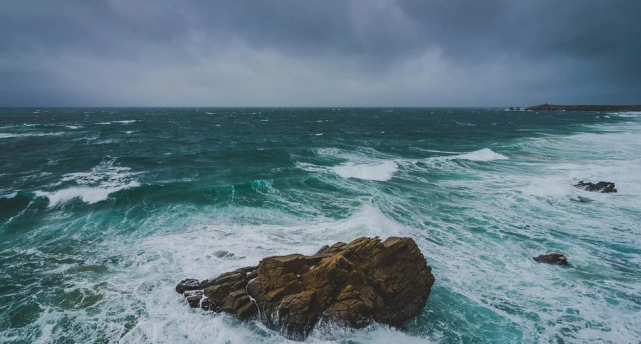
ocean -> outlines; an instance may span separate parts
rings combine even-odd
[[[361,330],[336,329],[332,334],[312,333],[307,343],[640,343],[641,335],[641,113],[508,111],[498,108],[0,108],[0,343],[280,343],[289,341],[255,321],[241,322],[229,316],[191,309],[173,287],[183,278],[207,279],[240,267],[257,264],[262,257],[293,253],[314,254],[321,246],[364,236],[401,236],[414,238],[437,278],[424,311],[399,329],[376,324]],[[615,181],[617,194],[590,193],[572,186],[579,181]],[[531,257],[552,252],[565,252],[571,267],[538,264]]]

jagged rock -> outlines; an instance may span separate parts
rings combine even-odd
[[[176,291],[179,293],[183,293],[186,291],[191,290],[202,289],[201,284],[198,280],[194,279],[186,279],[182,281],[176,286]],[[205,282],[207,281],[202,281]]]
[[[392,237],[382,242],[379,237],[371,238],[359,238],[348,244],[340,242],[330,247],[326,246],[313,256],[296,254],[263,258],[257,267],[248,267],[224,274],[215,279],[198,282],[194,280],[183,280],[175,289],[185,294],[190,305],[208,310],[231,313],[241,319],[256,317],[270,327],[291,339],[304,340],[319,322],[358,328],[362,328],[373,322],[398,326],[419,313],[425,306],[435,279],[416,243],[410,238]]]
[[[615,183],[601,181],[597,183],[585,182],[581,181],[573,186],[581,188],[587,191],[606,193],[616,193],[617,191],[615,187]]]
[[[564,254],[558,253],[551,253],[553,254],[542,255],[532,258],[536,261],[540,263],[544,263],[548,264],[557,265],[568,266],[569,264]]]
[[[176,287],[176,291],[183,294],[192,308],[200,308],[217,312],[223,311],[231,314],[241,319],[246,319],[254,315],[257,311],[256,304],[251,300],[246,291],[245,288],[250,280],[257,277],[256,272],[257,266],[250,266],[220,275],[217,279],[200,281],[193,279],[187,279],[180,282]]]

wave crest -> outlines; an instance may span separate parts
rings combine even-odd
[[[505,160],[510,159],[506,156],[495,152],[487,148],[483,148],[483,149],[475,151],[454,156],[452,159],[459,159],[475,161],[484,161]]]
[[[130,172],[130,168],[126,167],[113,166],[115,159],[104,162],[93,168],[88,172],[80,172],[65,174],[55,186],[71,184],[73,186],[53,191],[35,191],[36,197],[47,197],[49,200],[49,207],[53,207],[59,204],[73,199],[80,198],[84,202],[90,204],[96,203],[107,199],[110,194],[121,190],[141,186],[133,177],[139,173]]]
[[[330,170],[343,178],[352,178],[379,181],[386,181],[391,179],[394,173],[398,171],[398,165],[393,161],[384,161],[377,163],[358,164],[351,162],[342,165],[331,167]]]

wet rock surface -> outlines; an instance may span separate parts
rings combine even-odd
[[[201,281],[190,279],[184,280],[176,286],[176,291],[184,295],[191,307],[232,314],[240,319],[257,318],[290,339],[304,340],[320,322],[325,326],[342,326],[361,328],[373,322],[398,326],[418,314],[425,306],[434,282],[434,277],[416,243],[410,238],[391,237],[385,241],[375,238],[358,238],[348,244],[340,242],[330,247],[323,247],[317,254],[310,256],[296,254],[263,258],[257,267],[247,267],[223,274],[216,279]]]
[[[615,187],[615,183],[602,181],[595,183],[581,181],[574,185],[575,187],[583,189],[587,191],[595,192],[608,193],[616,193],[617,191]]]
[[[565,266],[569,266],[571,264],[569,264],[565,255],[561,253],[553,253],[551,254],[542,255],[532,258],[536,261],[540,263],[544,263],[548,264]]]

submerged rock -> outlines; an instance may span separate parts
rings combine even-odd
[[[553,254],[542,255],[532,258],[536,261],[540,263],[543,263],[555,265],[569,266],[569,264],[567,260],[565,255],[561,253],[551,253]]]
[[[601,181],[597,183],[585,182],[581,181],[574,185],[574,186],[588,191],[606,193],[616,193],[617,191],[615,187],[615,183]]]
[[[323,247],[317,254],[310,256],[296,254],[263,258],[257,267],[242,268],[222,275],[215,279],[200,282],[192,279],[184,280],[177,285],[176,291],[184,294],[191,307],[220,312],[227,312],[241,319],[256,317],[268,326],[291,339],[304,340],[318,323],[330,326],[335,325],[362,328],[373,322],[398,326],[418,314],[425,306],[435,279],[416,243],[410,238],[392,237],[382,242],[378,237],[368,238],[363,237],[348,244],[340,242],[330,247]]]

